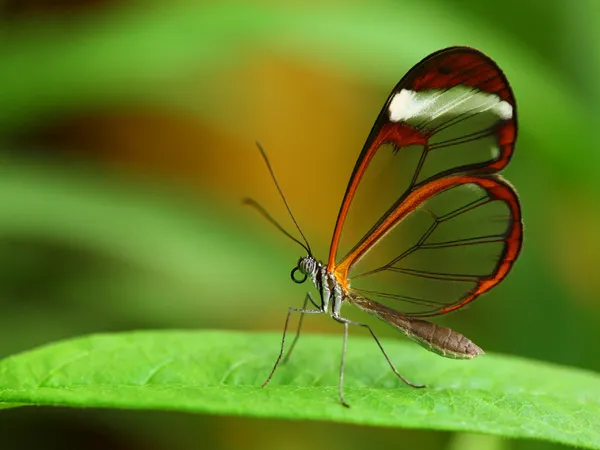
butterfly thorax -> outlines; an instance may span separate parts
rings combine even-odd
[[[329,313],[332,317],[339,317],[340,309],[346,294],[343,288],[332,273],[328,272],[326,266],[320,262],[316,260],[310,255],[298,259],[297,268],[301,273],[310,278],[315,287],[318,291],[321,299],[321,303],[320,307],[321,311]],[[331,303],[331,310],[328,308]],[[297,283],[297,280],[293,278]]]

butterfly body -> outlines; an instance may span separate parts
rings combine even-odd
[[[310,278],[320,296],[321,304],[315,304],[322,313],[329,314],[333,319],[342,323],[347,320],[341,316],[341,307],[345,301],[391,325],[401,332],[407,337],[429,350],[439,355],[454,359],[471,359],[480,354],[485,353],[477,345],[461,334],[455,331],[421,319],[410,317],[384,305],[353,293],[336,279],[334,272],[329,272],[324,265],[309,255],[300,259],[297,266],[298,271]]]
[[[340,318],[340,312],[346,293],[342,286],[335,277],[334,273],[328,271],[325,265],[315,259],[310,255],[300,259],[296,268],[300,273],[310,278],[320,296],[321,301],[320,305],[311,300],[316,307],[323,313],[329,314],[332,318],[336,319]],[[298,281],[292,275],[294,281]]]

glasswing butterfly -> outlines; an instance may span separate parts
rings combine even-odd
[[[395,374],[408,385],[416,387],[399,373],[369,325],[350,320],[340,315],[344,301],[392,325],[406,336],[439,355],[457,359],[470,359],[484,352],[478,346],[459,333],[423,319],[460,309],[504,279],[517,259],[522,241],[521,212],[517,194],[510,184],[497,174],[508,164],[514,149],[517,133],[516,103],[507,79],[495,62],[479,51],[468,47],[451,47],[433,53],[414,66],[393,89],[375,122],[352,172],[338,215],[326,264],[317,261],[289,207],[263,149],[258,145],[272,178],[303,241],[298,240],[285,230],[253,199],[245,199],[246,203],[254,207],[269,221],[306,250],[290,274],[296,284],[311,279],[320,297],[319,304],[308,291],[302,308],[289,307],[278,357],[263,387],[267,385],[282,359],[290,316],[296,311],[301,314],[296,336],[284,360],[289,357],[298,339],[304,315],[326,313],[345,327],[339,381],[339,399],[347,407],[343,394],[344,363],[349,324],[364,327],[370,332]],[[358,235],[340,259],[338,251],[346,231]],[[367,227],[353,226],[370,214],[374,216]],[[407,311],[400,312],[384,303],[402,305]]]

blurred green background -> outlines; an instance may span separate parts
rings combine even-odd
[[[412,65],[432,51],[451,45],[470,45],[484,51],[499,63],[513,85],[519,107],[520,133],[515,156],[504,174],[520,192],[525,224],[525,248],[513,272],[501,285],[470,308],[439,320],[472,338],[487,351],[501,352],[599,370],[600,278],[596,273],[600,254],[600,154],[595,133],[600,125],[600,2],[593,0],[505,0],[501,3],[472,0],[318,1],[308,2],[258,1],[232,2],[145,0],[4,0],[0,2],[0,351],[1,357],[48,342],[85,333],[157,328],[280,330],[287,306],[301,303],[306,287],[290,283],[289,272],[301,255],[299,248],[239,202],[245,195],[258,199],[289,228],[289,221],[253,142],[258,139],[265,147],[296,215],[319,258],[325,259],[334,221],[351,167],[389,90]],[[3,448],[174,449],[210,448],[285,449],[367,448],[472,449],[545,449],[553,445],[480,436],[317,423],[200,416],[174,413],[30,408],[3,411],[0,421]],[[340,333],[340,327],[322,317],[306,321],[307,330]],[[394,336],[394,330],[378,325],[381,336]]]

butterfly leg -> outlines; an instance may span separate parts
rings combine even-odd
[[[343,394],[343,381],[345,362],[346,351],[348,334],[348,322],[344,322],[344,334],[342,350],[342,356],[340,365],[339,386],[339,397],[342,405],[349,409],[350,405],[345,401]]]
[[[268,377],[262,385],[263,388],[269,383],[277,368],[280,362],[284,352],[285,348],[285,340],[289,323],[290,318],[293,312],[297,312],[301,313],[301,321],[304,314],[321,314],[325,312],[323,309],[312,309],[298,308],[290,307],[287,315],[284,327],[282,338],[280,351],[273,367],[273,368]],[[313,297],[308,297],[312,303],[316,305],[312,298]],[[304,305],[306,305],[307,303],[306,299]]]
[[[380,349],[387,361],[389,365],[398,378],[399,378],[406,384],[414,388],[424,388],[424,385],[418,385],[414,384],[401,375],[387,354],[383,346],[378,338],[369,325],[344,318],[340,316],[333,316],[334,320],[335,320],[345,325],[345,333],[344,337],[342,361],[342,367],[344,362],[347,336],[347,329],[348,325],[353,325],[365,328],[368,330]],[[340,374],[340,388],[341,390],[342,376]],[[343,398],[341,403],[344,403]],[[343,367],[340,369],[343,370]]]
[[[287,353],[283,359],[282,363],[286,363],[289,359],[296,344],[300,336],[304,316],[304,312],[301,312],[299,320],[295,337]],[[302,308],[302,310],[306,309],[307,305],[309,301],[316,307],[314,308],[321,308],[316,303],[312,297],[311,293],[307,292]]]

